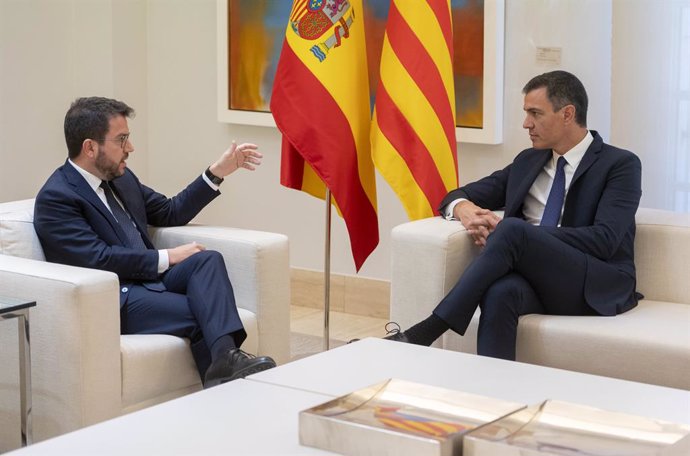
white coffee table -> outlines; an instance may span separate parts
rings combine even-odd
[[[35,444],[6,455],[120,455],[273,455],[335,455],[333,453],[298,445],[298,415],[299,411],[329,400],[329,396],[246,380],[238,380],[196,393]]]
[[[335,396],[339,396],[360,388],[374,384],[388,378],[398,378],[532,405],[547,399],[558,399],[620,412],[677,422],[690,424],[690,391],[675,389],[491,358],[440,349],[423,347],[370,338],[254,375],[252,380]]]
[[[690,424],[690,391],[679,390],[482,357],[444,350],[421,347],[376,339],[367,339],[341,347],[214,388],[196,393],[33,445],[10,454],[19,456],[34,455],[138,454],[311,455],[334,454],[298,445],[298,415],[300,411],[352,391],[394,377],[529,404],[538,403],[549,397],[642,416]]]

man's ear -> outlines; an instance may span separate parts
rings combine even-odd
[[[82,144],[81,153],[81,155],[91,158],[94,158],[95,156],[98,144],[93,140],[91,139],[85,139]]]
[[[570,123],[575,122],[575,114],[576,110],[574,106],[572,105],[567,105],[562,108],[564,122],[566,125]]]

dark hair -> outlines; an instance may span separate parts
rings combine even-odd
[[[575,120],[581,127],[586,127],[588,100],[587,94],[583,85],[579,79],[571,73],[559,70],[542,74],[533,78],[527,83],[523,89],[523,93],[526,94],[534,90],[545,87],[547,96],[555,111],[557,111],[570,104],[575,107]]]
[[[103,144],[109,128],[110,119],[116,116],[134,117],[134,110],[122,101],[100,97],[77,98],[71,105],[65,116],[64,125],[64,130],[68,151],[69,158],[74,159],[80,154],[84,140],[91,139]]]

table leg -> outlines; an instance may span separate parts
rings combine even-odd
[[[18,317],[19,357],[20,393],[21,415],[21,441],[23,447],[33,443],[32,428],[32,399],[30,346],[29,315],[27,311],[21,312]]]

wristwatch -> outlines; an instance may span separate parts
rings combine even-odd
[[[225,179],[214,175],[210,170],[210,166],[205,170],[205,174],[208,179],[215,185],[220,185],[224,180]]]

